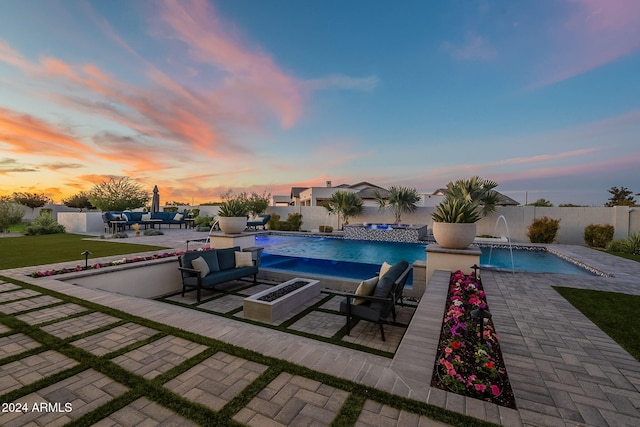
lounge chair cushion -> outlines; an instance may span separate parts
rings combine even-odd
[[[208,265],[206,261],[202,257],[198,257],[191,262],[194,269],[199,270],[202,277],[206,276],[209,274],[210,270]]]
[[[355,292],[355,295],[360,295],[369,296],[373,295],[375,289],[378,282],[378,277],[376,276],[366,280],[362,281],[359,285]],[[364,298],[354,298],[353,304],[358,305],[363,304],[367,302]]]
[[[391,269],[392,265],[386,262],[383,262],[382,266],[381,266],[379,274],[379,278],[381,278]]]

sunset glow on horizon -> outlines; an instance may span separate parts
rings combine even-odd
[[[385,187],[402,184],[426,192],[443,187],[451,180],[477,175],[499,182],[498,190],[523,203],[541,198],[557,203],[603,205],[613,185],[640,193],[640,0],[584,0],[488,2],[360,1],[297,2],[292,0],[32,1],[6,0],[0,15],[0,196],[20,192],[43,192],[58,201],[112,177],[129,176],[150,192],[156,184],[164,201],[203,203],[216,200],[228,190],[287,195],[291,187],[318,186],[366,181]]]

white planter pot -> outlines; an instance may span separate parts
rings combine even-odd
[[[222,232],[226,234],[237,234],[242,233],[246,229],[247,223],[247,217],[219,217],[219,225]]]
[[[474,240],[476,232],[476,223],[451,223],[433,222],[433,234],[436,241],[441,247],[449,249],[466,249]]]

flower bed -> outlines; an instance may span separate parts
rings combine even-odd
[[[37,278],[79,271],[91,270],[131,263],[160,259],[169,257],[182,255],[185,251],[178,251],[174,252],[167,252],[155,254],[147,256],[134,256],[130,258],[125,257],[121,259],[108,262],[92,264],[85,268],[85,267],[78,264],[74,267],[66,267],[64,268],[32,272],[29,276]],[[194,251],[202,251],[210,248],[199,248]]]
[[[515,409],[515,401],[507,375],[496,333],[491,319],[484,319],[482,338],[480,336],[480,321],[471,316],[471,311],[480,308],[488,310],[485,293],[480,280],[476,280],[473,275],[466,275],[457,270],[451,276],[442,329],[432,379],[432,386],[459,394],[487,401]]]

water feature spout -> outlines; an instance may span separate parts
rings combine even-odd
[[[511,239],[507,221],[504,215],[500,215],[497,219],[494,228],[493,235],[495,235],[500,219],[502,219],[506,230],[506,236],[499,236],[502,237],[506,237],[509,246],[512,268],[512,274],[515,270],[514,265],[513,253]],[[488,263],[491,264],[491,261],[493,246],[491,246],[489,255],[489,259]]]

